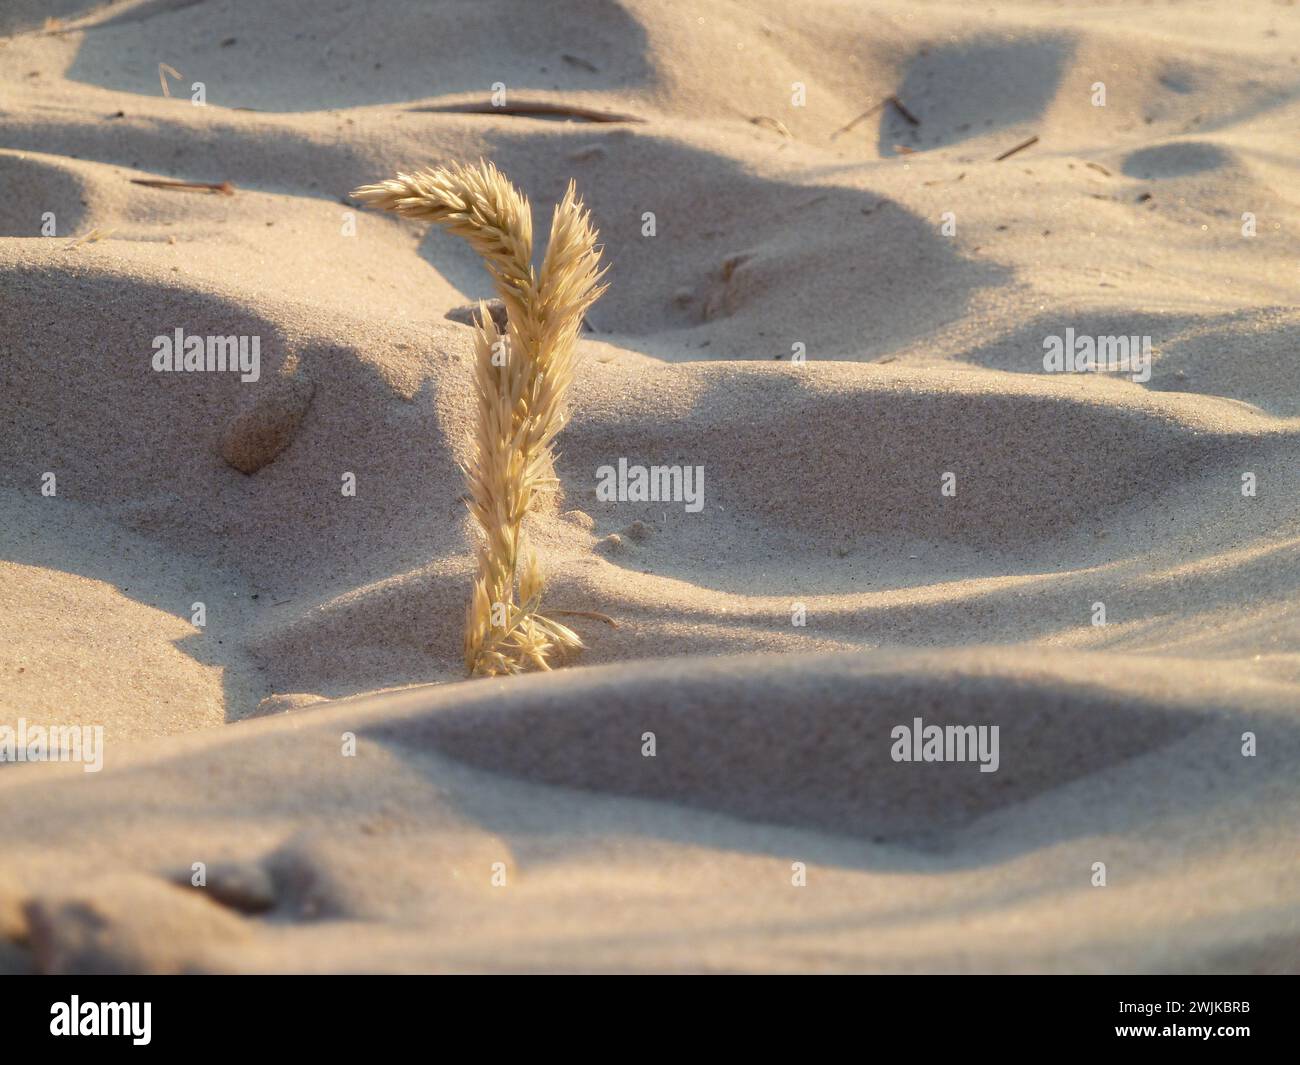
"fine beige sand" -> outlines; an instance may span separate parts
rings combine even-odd
[[[1281,3],[868,3],[855,0],[612,0],[320,3],[308,0],[10,0],[0,17],[0,725],[103,725],[105,765],[0,764],[0,972],[1300,972],[1300,13]],[[539,234],[571,177],[594,212],[613,286],[593,309],[556,470],[562,486],[529,526],[550,580],[548,607],[610,616],[569,618],[588,646],[574,666],[550,674],[465,682],[460,642],[474,559],[461,472],[471,420],[469,305],[492,290],[473,252],[443,232],[356,208],[349,190],[411,168],[489,157],[531,197]],[[598,500],[596,469],[628,463],[705,467],[704,507]],[[1045,336],[1150,336],[1151,376],[1044,373]],[[1000,764],[894,762],[891,730],[913,723],[999,726]],[[260,375],[153,372],[153,337],[260,336]],[[234,184],[234,195],[133,184],[154,179]],[[549,117],[491,110],[494,82],[512,105],[550,104]]]

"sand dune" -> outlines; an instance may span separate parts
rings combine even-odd
[[[0,720],[105,727],[104,767],[3,765],[0,968],[22,971],[1289,971],[1299,969],[1300,403],[1296,262],[1300,26],[1285,5],[817,3],[572,0],[553,4],[392,2],[326,11],[308,1],[12,3],[0,19],[0,452]],[[348,190],[405,168],[490,157],[532,198],[538,230],[572,177],[600,229],[612,289],[592,310],[557,468],[561,489],[531,522],[557,608],[610,616],[572,619],[588,646],[574,669],[508,680],[464,682],[460,640],[473,560],[461,471],[471,417],[469,306],[492,290],[476,256],[444,233],[358,209]],[[894,761],[891,730],[916,721],[1000,728],[999,768]],[[1150,374],[1044,372],[1044,339],[1065,333],[1150,339]],[[259,338],[257,374],[154,372],[154,340],[188,335]],[[702,503],[601,500],[597,470],[618,463],[704,468]],[[158,179],[234,184],[234,195],[140,185]],[[553,114],[493,113],[486,103],[497,81],[512,102]],[[212,872],[206,894],[187,887],[194,861]]]
[[[9,900],[22,898],[35,962],[41,966],[135,971],[425,969],[1021,969],[1212,968],[1223,953],[1249,946],[1245,967],[1290,966],[1294,875],[1290,825],[1298,811],[1291,775],[1299,745],[1292,714],[1275,708],[1289,686],[1223,683],[1222,671],[1191,661],[1132,657],[1106,675],[1092,654],[1040,654],[1028,670],[1019,650],[768,656],[603,667],[523,680],[416,689],[133,746],[89,784],[76,767],[52,767],[40,781],[12,769],[0,781],[13,824],[9,844],[29,887],[10,886]],[[1002,767],[991,778],[964,764],[923,779],[883,756],[889,723],[911,714],[1006,725]],[[208,861],[219,904],[182,886],[194,861]],[[1077,870],[1106,859],[1117,882],[1101,900]],[[1269,756],[1247,766],[1235,751],[1242,727],[1256,729]],[[640,758],[641,732],[656,729],[661,747],[654,761]],[[790,887],[792,861],[807,864],[808,888]],[[339,756],[345,731],[359,737],[356,759]],[[495,889],[485,874],[500,862],[507,886]],[[1025,921],[1040,930],[1030,945],[1019,940]]]

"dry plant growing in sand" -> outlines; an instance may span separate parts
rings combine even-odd
[[[573,376],[578,335],[585,312],[603,292],[595,232],[572,183],[554,212],[549,241],[539,273],[532,266],[532,228],[529,202],[492,163],[480,161],[478,166],[457,165],[411,174],[356,189],[352,195],[371,206],[438,223],[465,240],[482,257],[507,311],[506,333],[501,334],[482,300],[475,328],[475,371],[477,418],[471,458],[465,469],[472,514],[484,534],[478,550],[478,573],[467,617],[464,658],[471,674],[490,675],[550,668],[550,662],[581,648],[581,639],[567,627],[539,612],[544,582],[537,558],[526,543],[522,522],[537,493],[555,487],[552,443],[566,421],[565,397]]]

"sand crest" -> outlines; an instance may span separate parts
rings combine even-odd
[[[1278,4],[1054,6],[1023,0],[988,10],[932,3],[436,2],[325,10],[313,2],[21,1],[0,16],[0,729],[49,729],[46,763],[1,765],[0,970],[66,972],[477,971],[1294,972],[1300,969],[1300,508],[1300,277],[1296,271],[1300,26]],[[575,666],[547,675],[465,682],[460,641],[474,558],[461,474],[472,416],[470,307],[493,290],[475,255],[445,233],[357,208],[348,191],[406,168],[491,158],[532,198],[538,232],[572,178],[600,229],[611,289],[592,309],[556,470],[562,488],[529,522],[559,608],[588,645]],[[1150,353],[1150,363],[1103,372],[1049,373],[1051,338],[1096,352]],[[188,336],[230,359],[200,370],[156,357]],[[69,747],[79,728],[102,729],[103,768],[87,773]],[[635,473],[697,491],[637,495]]]

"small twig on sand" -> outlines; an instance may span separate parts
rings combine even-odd
[[[851,131],[855,126],[884,107],[887,102],[886,98],[865,111],[845,125],[832,133],[829,139],[833,140],[844,133]]]
[[[770,129],[787,138],[792,137],[792,135],[786,126],[778,120],[765,115],[760,115],[749,119],[750,123],[761,127]]]
[[[618,627],[617,623],[609,616],[602,613],[592,611],[572,610],[559,610],[553,609],[548,613],[558,616],[581,617],[604,622],[614,628]]]
[[[895,95],[891,95],[887,98],[887,102],[891,103],[903,118],[913,126],[920,126],[920,120],[908,110],[899,98]]]
[[[179,80],[184,76],[181,73],[167,63],[159,62],[159,77],[162,90],[164,96],[170,99],[170,90],[169,85],[166,79],[167,74]]]
[[[530,117],[547,117],[575,118],[598,123],[617,123],[621,122],[644,123],[645,119],[632,115],[606,111],[569,104],[556,104],[539,101],[521,101],[499,106],[474,102],[414,107],[407,110],[414,112],[485,114]]]
[[[1112,176],[1110,171],[1098,163],[1088,161],[1084,165],[1099,172],[1106,176]]]
[[[581,57],[570,54],[562,54],[561,59],[566,63],[592,73],[599,72],[598,68],[589,61]]]
[[[1019,152],[1035,144],[1039,141],[1039,137],[1034,135],[1021,143],[1009,149],[996,157],[994,161],[1002,161]]]
[[[940,185],[947,183],[954,183],[959,182],[964,179],[966,172],[963,171],[956,177],[947,182],[938,179],[930,181],[923,182],[922,185],[929,187]]]
[[[65,245],[65,250],[70,250],[79,246],[84,243],[91,243],[106,239],[115,231],[113,229],[103,230],[95,226],[89,232]]]
[[[163,179],[130,179],[132,183],[153,188],[168,189],[209,191],[229,196],[234,196],[237,186],[228,181],[217,183],[180,181]]]
[[[902,102],[896,95],[890,94],[845,125],[831,134],[830,140],[834,140],[839,136],[850,131],[863,120],[869,117],[888,105],[892,105],[907,122],[914,126],[920,126],[920,121]]]

